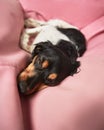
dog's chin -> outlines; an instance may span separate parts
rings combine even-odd
[[[38,83],[35,85],[33,85],[35,86],[31,88],[28,84],[28,87],[25,82],[23,83],[24,82],[20,82],[19,85],[19,90],[22,95],[30,95],[39,91],[46,87],[47,86],[42,83]]]

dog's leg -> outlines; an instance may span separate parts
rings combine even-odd
[[[29,43],[29,39],[30,37],[27,33],[23,32],[22,36],[21,34],[20,44],[21,48],[30,53],[32,53],[30,51],[30,47],[28,43]]]
[[[47,22],[43,21],[36,20],[32,18],[29,18],[25,20],[24,25],[27,27],[37,27],[45,25],[46,23]]]
[[[30,42],[31,35],[36,35],[45,27],[41,26],[39,27],[34,28],[30,28],[24,29],[24,30],[21,36],[20,42],[21,48],[27,51],[27,52],[32,53],[32,49],[33,50],[35,46],[32,42],[32,44],[29,44]]]
[[[45,27],[42,26],[38,26],[40,27],[32,28],[28,28],[24,30],[24,33],[27,33],[28,35],[37,34]]]
[[[56,19],[52,19],[47,22],[43,21],[36,20],[32,18],[29,18],[25,20],[25,26],[28,27],[37,27],[46,25],[50,25],[61,28],[73,28],[78,29],[78,28],[69,23],[65,22],[64,20]]]
[[[61,28],[73,28],[77,29],[78,28],[62,20],[58,19],[52,19],[54,20],[50,20],[46,23],[56,27]]]

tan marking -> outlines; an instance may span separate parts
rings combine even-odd
[[[53,80],[57,78],[58,75],[55,73],[53,73],[49,75],[48,78],[49,79]]]
[[[40,91],[48,87],[47,85],[43,84],[41,84],[38,88],[37,92],[38,91]]]
[[[27,95],[31,95],[29,94],[35,93],[44,89],[48,87],[48,86],[40,83],[40,84],[37,85],[32,88],[34,89],[27,88],[27,91],[23,94]]]
[[[19,80],[27,80],[27,74],[25,71],[23,72],[19,75]]]
[[[42,68],[47,68],[49,65],[49,63],[46,59],[42,64]]]
[[[27,68],[24,70],[28,73],[32,71],[35,71],[35,67],[33,63],[29,64]]]
[[[19,80],[27,80],[29,76],[30,77],[35,76],[36,72],[35,74],[35,67],[32,62],[29,66],[28,64],[28,67],[22,72],[21,73],[19,76]]]

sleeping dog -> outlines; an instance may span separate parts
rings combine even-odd
[[[20,92],[24,94],[30,94],[37,90],[38,87],[38,91],[42,86],[41,84],[44,84],[50,86],[55,86],[57,85],[68,76],[72,76],[73,74],[77,73],[77,70],[80,65],[80,62],[76,60],[83,55],[86,50],[86,41],[84,36],[77,28],[66,22],[61,20],[56,19],[47,21],[47,22],[35,20],[31,18],[29,18],[25,20],[25,28],[23,31],[21,38],[21,47],[28,52],[32,54],[32,56],[30,64],[20,73],[18,77],[19,87]]]

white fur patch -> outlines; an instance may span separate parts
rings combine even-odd
[[[73,28],[77,29],[78,28],[62,20],[57,19],[51,20],[50,20],[47,22],[41,22],[30,18],[26,20],[25,25],[27,26],[26,30],[25,28],[21,37],[21,47],[25,50],[31,53],[37,43],[49,41],[52,42],[53,45],[56,45],[58,42],[59,41],[62,39],[63,40],[70,41],[70,39],[65,35],[56,29],[58,28],[56,27],[61,28]],[[33,41],[31,45],[28,45],[29,39],[33,34],[36,34],[36,36]],[[30,26],[32,26],[32,28],[27,28]]]
[[[56,45],[58,41],[62,39],[68,41],[69,41],[68,37],[67,36],[63,34],[54,27],[50,25],[48,25],[44,26],[44,27],[34,40],[33,43],[34,44],[41,42],[39,41],[43,42],[47,41],[51,41],[53,45]]]

